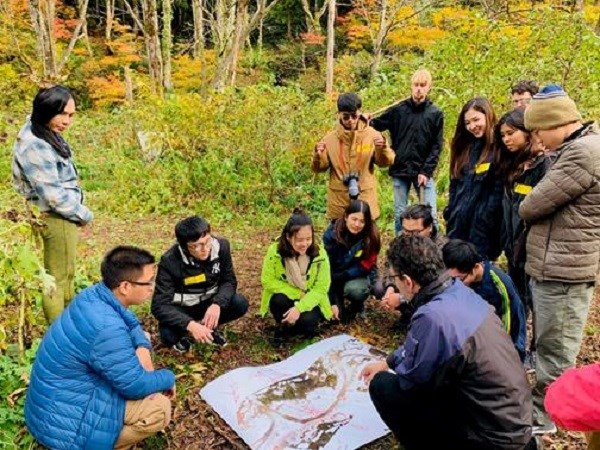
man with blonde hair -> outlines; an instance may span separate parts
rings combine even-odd
[[[411,81],[411,96],[399,103],[389,108],[371,121],[371,126],[379,131],[389,131],[391,136],[391,146],[395,153],[394,163],[390,166],[389,174],[392,178],[394,193],[394,213],[396,234],[400,232],[402,228],[401,216],[407,205],[409,190],[412,185],[418,193],[423,186],[424,198],[418,200],[431,206],[435,224],[437,226],[436,196],[435,183],[433,177],[443,145],[443,129],[444,119],[442,111],[429,99],[428,94],[432,86],[432,75],[427,69],[419,69],[413,75]]]

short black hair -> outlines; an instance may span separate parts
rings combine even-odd
[[[516,93],[520,94],[524,94],[525,92],[529,92],[532,97],[539,92],[539,87],[535,81],[531,80],[521,80],[511,87],[511,95]]]
[[[105,255],[101,265],[101,273],[103,282],[108,288],[112,290],[119,286],[122,281],[136,281],[142,273],[145,266],[156,263],[153,255],[146,250],[132,246],[118,246],[111,250]]]
[[[432,226],[432,231],[431,238],[435,239],[437,234],[437,229],[434,225],[434,220],[432,212],[432,206],[425,204],[416,204],[412,205],[405,209],[401,215],[401,220],[407,219],[412,220],[417,220],[422,219],[424,228]]]
[[[189,242],[194,242],[203,237],[211,232],[210,224],[203,218],[199,216],[192,216],[182,220],[175,225],[175,234],[179,245],[180,245],[184,250]]]
[[[483,261],[482,257],[475,246],[471,243],[458,239],[452,239],[445,244],[442,250],[444,265],[449,269],[456,269],[462,273],[468,273],[472,271],[475,266]]]
[[[297,254],[290,242],[289,239],[297,233],[303,226],[310,226],[312,235],[312,243],[310,247],[309,246],[306,253],[311,259],[319,254],[319,248],[315,241],[314,228],[313,223],[310,217],[303,209],[296,207],[286,223],[278,240],[278,253],[284,258],[297,256]]]
[[[338,112],[345,112],[354,113],[362,107],[362,102],[360,98],[357,94],[351,92],[349,93],[345,93],[340,95],[337,100],[337,108]]]
[[[430,238],[416,234],[399,234],[391,243],[387,255],[388,264],[396,273],[396,275],[406,275],[415,281],[422,287],[424,287],[436,280],[444,272],[444,267],[438,247]]]

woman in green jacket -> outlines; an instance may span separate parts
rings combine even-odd
[[[332,311],[328,296],[330,284],[330,268],[326,252],[314,242],[314,229],[310,217],[297,207],[288,220],[278,240],[269,247],[263,265],[261,277],[263,292],[260,312],[263,317],[270,310],[278,324],[292,332],[310,336],[315,336],[319,321],[324,318],[328,320],[332,317]]]

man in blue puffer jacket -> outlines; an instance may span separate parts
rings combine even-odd
[[[170,421],[171,411],[170,397],[175,394],[175,376],[169,369],[154,370],[150,354],[151,345],[136,317],[128,308],[142,303],[152,296],[155,273],[155,259],[149,252],[135,247],[121,246],[111,250],[105,257],[101,265],[102,281],[82,291],[51,326],[43,338],[34,363],[25,405],[25,418],[29,430],[40,443],[51,449],[116,449],[128,448],[145,438],[165,428]]]

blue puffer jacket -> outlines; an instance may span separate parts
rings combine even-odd
[[[99,283],[82,291],[51,326],[43,338],[34,363],[25,404],[25,419],[30,432],[42,444],[51,449],[113,449],[123,426],[126,400],[141,399],[153,393],[164,391],[172,387],[175,381],[174,374],[169,370],[164,369],[150,372],[142,368],[135,353],[137,347],[151,347],[137,319],[132,312],[123,307],[106,285]]]

